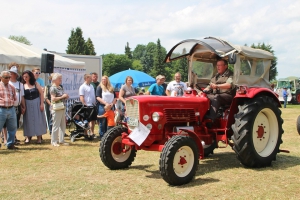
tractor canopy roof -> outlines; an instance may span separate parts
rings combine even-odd
[[[184,40],[175,45],[169,52],[165,58],[165,62],[170,62],[177,59],[184,57],[191,56],[193,53],[198,52],[195,56],[202,60],[214,60],[218,57],[222,58],[234,53],[250,58],[269,59],[273,59],[274,57],[272,53],[259,49],[255,49],[250,47],[237,45],[231,45],[230,43],[220,39],[212,37],[206,37],[205,39],[199,40],[192,39]]]
[[[168,53],[165,59],[165,62],[170,62],[185,57],[189,58],[189,82],[208,84],[213,76],[216,72],[216,62],[221,58],[228,60],[228,63],[234,65],[234,72],[233,81],[235,85],[245,85],[249,87],[263,87],[270,88],[269,75],[269,71],[271,66],[271,62],[274,58],[273,54],[267,51],[259,49],[255,49],[250,47],[237,45],[233,45],[224,40],[212,37],[206,37],[205,39],[199,40],[192,39],[184,40],[175,45]]]

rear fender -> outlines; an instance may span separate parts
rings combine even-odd
[[[239,94],[237,89],[237,91],[236,94],[231,104],[230,108],[230,112],[228,116],[227,128],[230,129],[232,124],[235,123],[234,114],[236,114],[238,111],[238,106],[243,104],[246,100],[254,98],[260,96],[268,96],[274,99],[275,102],[277,102],[278,107],[281,107],[281,104],[278,98],[275,93],[271,90],[267,88],[247,88],[246,93],[244,94]]]
[[[199,159],[203,159],[204,157],[204,150],[200,139],[196,133],[190,130],[186,129],[178,129],[180,130],[179,135],[184,134],[181,132],[185,132],[189,134],[188,135],[192,138],[193,138],[197,145],[199,150]]]

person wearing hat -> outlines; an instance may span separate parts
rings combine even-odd
[[[156,83],[155,83],[150,86],[148,90],[145,94],[148,95],[156,95],[163,96],[165,92],[164,88],[162,84],[163,84],[165,80],[165,76],[161,75],[158,75],[156,78]]]
[[[19,149],[14,145],[15,141],[15,136],[17,129],[17,122],[16,115],[14,107],[14,103],[16,100],[16,91],[14,87],[8,83],[11,75],[9,71],[3,71],[1,72],[0,93],[0,129],[1,131],[5,123],[7,126],[7,144],[6,142],[7,149]]]
[[[287,100],[287,98],[289,94],[287,91],[287,87],[284,87],[283,90],[282,94],[284,101],[284,108],[286,108]]]
[[[11,62],[8,67],[9,68],[10,76],[9,84],[13,86],[14,86],[16,94],[16,100],[14,101],[14,105],[13,105],[15,108],[17,116],[17,128],[19,128],[19,124],[21,113],[22,115],[25,111],[25,107],[24,92],[23,84],[18,81],[17,79],[19,75],[18,74],[18,70],[19,66],[17,63],[13,62]],[[4,137],[4,142],[5,142],[7,138],[6,125],[4,125],[3,133]],[[18,141],[16,137],[15,139],[15,143],[19,142],[19,139]]]

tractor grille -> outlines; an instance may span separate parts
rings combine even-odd
[[[130,99],[126,100],[126,117],[128,117],[132,119],[138,119],[139,121],[139,104],[138,100],[133,99]],[[129,130],[130,128],[131,130],[135,128],[135,126],[129,126]]]
[[[164,113],[167,122],[191,122],[196,121],[196,118],[194,109],[164,109]]]

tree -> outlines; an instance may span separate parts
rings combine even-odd
[[[85,55],[87,51],[86,45],[85,44],[85,40],[84,40],[82,31],[80,27],[77,27],[76,30],[72,29],[71,31],[71,35],[68,40],[68,46],[66,52],[66,53],[70,54],[74,54]]]
[[[132,55],[131,48],[129,46],[129,44],[127,41],[127,45],[125,47],[125,55],[130,59],[134,58],[133,57]]]
[[[26,37],[22,36],[17,36],[11,35],[10,34],[9,39],[22,43],[23,43],[27,45],[33,45],[31,43]]]
[[[269,80],[276,80],[277,73],[278,75],[276,64],[277,66],[277,57],[275,55],[274,50],[273,50],[271,45],[267,45],[264,43],[258,43],[257,45],[253,44],[250,46],[253,48],[265,50],[273,54],[274,55],[274,59],[271,61],[271,65],[269,75]]]
[[[156,44],[152,42],[149,42],[146,47],[146,50],[145,50],[143,55],[141,59],[141,61],[143,68],[143,72],[149,74],[153,66],[154,62],[154,56],[156,49]]]
[[[133,60],[132,65],[132,69],[140,71],[143,71],[143,67],[140,60]]]
[[[122,54],[111,54],[113,53],[109,54],[103,55],[103,75],[111,76],[112,75],[118,72],[130,69],[130,68],[132,65],[132,60],[127,57],[126,55]],[[125,76],[124,79],[125,81]]]
[[[133,52],[132,51],[133,59],[140,60],[141,60],[141,59],[145,53],[146,49],[146,45],[138,44],[135,48]]]
[[[153,68],[151,70],[150,74],[152,77],[156,77],[158,75],[165,75],[166,73],[166,67],[164,61],[164,59],[166,55],[166,50],[161,46],[160,39],[157,40],[156,49],[154,55],[154,59]]]
[[[95,49],[92,41],[90,38],[88,38],[85,44],[86,50],[85,54],[88,55],[96,55]]]

